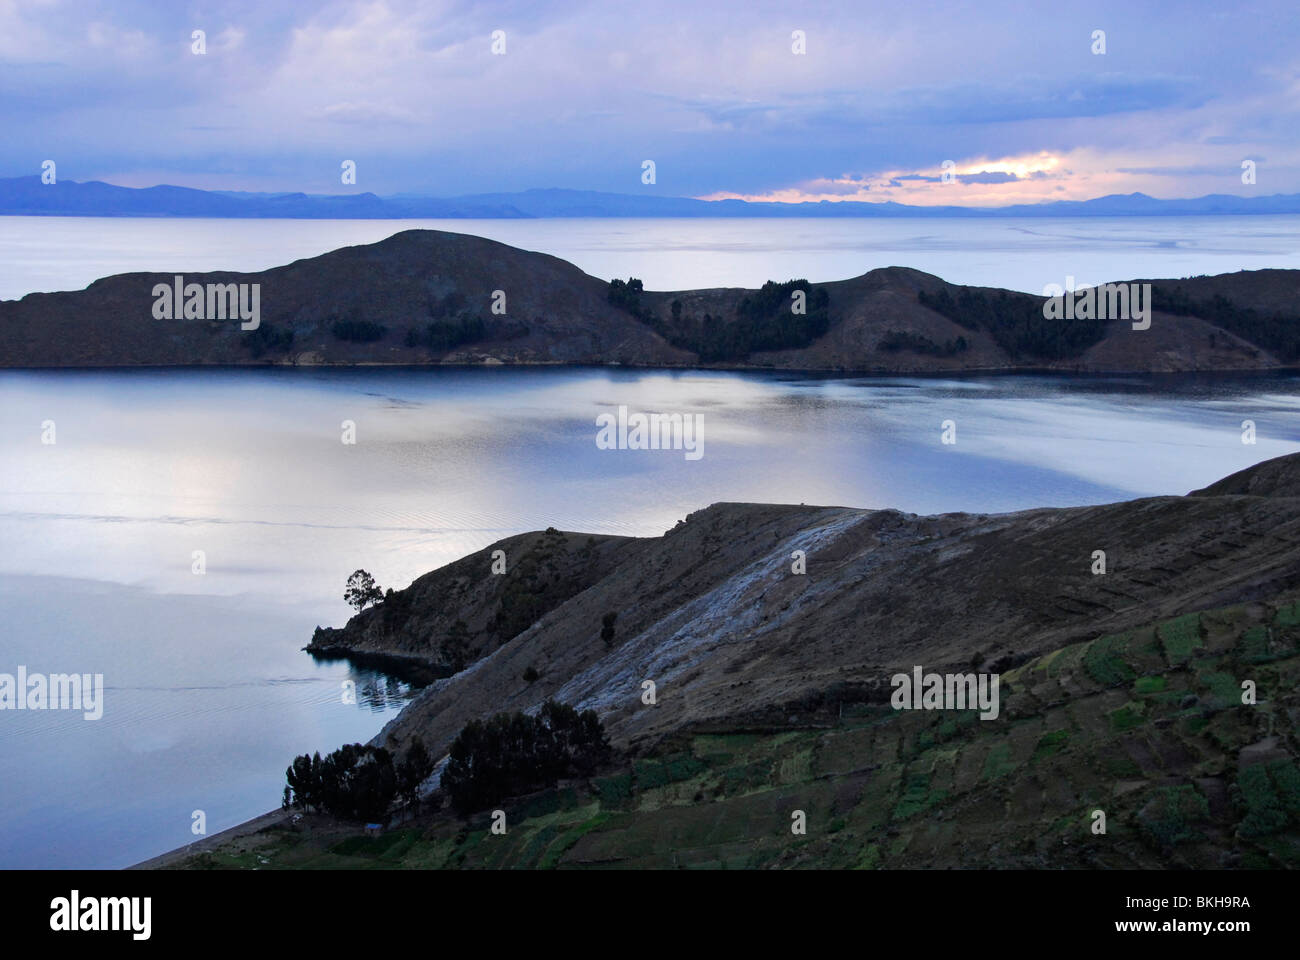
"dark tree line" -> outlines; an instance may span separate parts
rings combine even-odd
[[[642,308],[641,297],[643,293],[643,285],[641,279],[631,278],[625,282],[616,278],[610,282],[607,297],[609,304],[624,310],[643,322],[654,325],[654,319],[648,311]]]
[[[936,356],[951,356],[966,351],[969,345],[964,336],[948,340],[942,345],[936,343],[925,336],[902,331],[889,330],[877,345],[878,349],[888,352],[908,351],[915,353]]]
[[[1101,319],[1050,320],[1044,317],[1044,298],[1004,291],[996,292],[967,287],[956,287],[956,298],[944,287],[936,294],[918,293],[918,302],[968,329],[987,331],[1003,350],[1013,358],[1056,360],[1077,357],[1104,337],[1108,321]]]
[[[490,339],[515,339],[526,335],[531,331],[527,323],[510,321],[498,317],[496,323],[469,307],[466,298],[454,290],[441,298],[431,297],[428,302],[429,322],[409,328],[405,335],[405,345],[410,348],[423,347],[435,353],[442,353],[457,347]]]
[[[680,319],[675,345],[695,351],[703,362],[742,361],[755,352],[800,348],[809,345],[829,329],[829,295],[823,287],[814,288],[804,279],[778,283],[768,280],[758,292],[744,296],[738,303],[734,319],[706,314],[701,318],[687,317]],[[795,313],[793,294],[797,289],[805,294],[804,313]]]
[[[825,288],[811,286],[807,280],[800,279],[778,284],[768,280],[758,292],[743,297],[736,308],[738,321],[731,329],[731,342],[722,348],[730,347],[733,357],[740,358],[751,352],[799,348],[810,344],[829,330],[829,295]],[[797,290],[805,294],[804,313],[795,313],[793,293]]]
[[[1175,315],[1198,317],[1273,353],[1281,359],[1288,361],[1300,358],[1300,317],[1287,317],[1280,313],[1264,314],[1252,308],[1241,307],[1222,295],[1217,293],[1207,300],[1194,300],[1181,290],[1154,285],[1152,289],[1152,306],[1154,310]]]
[[[767,281],[760,290],[742,297],[736,306],[734,316],[684,316],[682,302],[675,300],[670,305],[671,320],[667,321],[655,315],[642,304],[643,285],[639,279],[631,278],[626,282],[616,279],[609,284],[608,301],[649,325],[673,345],[696,353],[703,362],[742,361],[754,352],[800,348],[808,345],[829,330],[829,295],[825,288],[813,286],[804,278],[781,283]],[[795,312],[795,290],[804,293],[803,312]]]
[[[466,725],[451,746],[449,760],[440,781],[455,808],[463,813],[482,809],[500,800],[555,785],[561,777],[589,776],[610,758],[611,748],[601,722],[593,709],[579,712],[569,705],[547,701],[535,717],[520,713],[500,713],[485,721],[475,720]]]
[[[345,745],[324,758],[318,754],[297,756],[287,770],[282,807],[324,811],[341,818],[359,820],[378,820],[385,817],[397,796],[413,803],[418,797],[418,786],[432,773],[433,764],[421,740],[415,738],[402,761],[395,763],[392,754],[385,749],[361,744]]]

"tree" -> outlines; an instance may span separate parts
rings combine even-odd
[[[608,612],[602,619],[602,628],[600,636],[607,647],[611,647],[615,636],[615,624],[617,612]]]
[[[470,640],[467,626],[462,620],[457,620],[452,626],[440,646],[440,653],[444,662],[456,673],[462,671],[468,663]]]
[[[471,720],[452,743],[440,786],[447,791],[455,808],[463,813],[483,808],[502,799],[553,785],[562,777],[572,775],[588,776],[610,758],[610,745],[597,714],[591,710],[580,712],[570,706],[548,700],[535,717],[520,713],[494,715],[486,721]]]
[[[397,765],[397,793],[410,804],[418,802],[419,797],[418,793],[420,784],[433,772],[434,763],[421,739],[417,736],[413,739],[404,759]]]
[[[357,569],[348,579],[345,590],[344,597],[345,601],[360,612],[367,606],[380,602],[384,598],[382,592],[370,574],[362,569]]]
[[[318,751],[314,756],[301,755],[295,758],[292,765],[286,770],[286,785],[283,805],[286,809],[291,805],[300,809],[320,807],[322,801],[321,778],[322,761]]]
[[[549,735],[552,754],[551,762],[558,776],[573,772],[581,776],[588,776],[609,759],[611,749],[609,741],[597,714],[592,710],[578,711],[570,705],[548,700],[539,711],[538,720]]]
[[[319,753],[309,758],[305,755],[297,757],[286,772],[285,803],[300,809],[322,809],[336,816],[352,819],[375,820],[385,816],[397,792],[397,778],[391,756],[387,750],[360,744],[344,745],[322,760]]]

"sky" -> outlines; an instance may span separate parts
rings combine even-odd
[[[0,176],[34,175],[51,158],[61,179],[145,186],[166,183],[209,189],[448,196],[547,188],[758,200],[854,200],[990,206],[1141,192],[1160,198],[1300,193],[1300,10],[1294,3],[974,2],[727,3],[693,2],[504,2],[240,0],[198,3],[133,0],[0,0]],[[356,163],[356,184],[341,182],[346,160]],[[1243,183],[1243,161],[1254,163],[1255,184]],[[654,183],[642,182],[646,160],[654,162]]]

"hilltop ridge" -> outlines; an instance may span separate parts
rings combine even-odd
[[[1027,370],[1079,372],[1267,371],[1300,364],[1300,270],[1266,270],[1152,283],[1154,306],[1149,329],[1135,330],[1129,320],[1050,320],[1043,317],[1043,297],[996,289],[960,286],[907,267],[880,267],[846,280],[813,283],[776,278],[761,290],[726,288],[660,292],[601,280],[558,258],[469,235],[410,229],[373,244],[347,247],[264,271],[183,274],[185,284],[257,285],[260,306],[256,329],[244,329],[237,319],[156,319],[154,289],[175,285],[175,274],[133,273],[101,278],[80,291],[30,294],[17,301],[0,301],[0,367],[101,367],[145,365],[307,365],[576,364],[897,373]],[[806,299],[802,313],[792,306],[799,295]]]
[[[875,696],[892,672],[913,666],[1006,669],[1054,649],[1194,610],[1258,601],[1300,588],[1300,463],[1300,453],[1267,461],[1185,497],[1153,497],[1099,506],[1033,509],[1011,513],[918,515],[891,510],[719,503],[692,514],[660,538],[624,538],[549,531],[512,537],[420,578],[338,629],[319,629],[308,649],[439,658],[438,644],[456,619],[467,624],[472,654],[468,668],[425,689],[375,740],[397,746],[418,732],[432,751],[442,749],[469,719],[504,709],[532,709],[550,696],[600,712],[615,742],[625,747],[652,744],[681,729],[721,723],[817,722],[841,700]],[[659,707],[644,710],[638,696],[647,677],[663,691]],[[507,574],[489,574],[493,550],[506,552]],[[601,638],[603,619],[616,612],[613,642]],[[1107,573],[1093,574],[1093,550],[1106,553]],[[806,573],[793,573],[792,554],[805,553]]]
[[[467,719],[535,707],[549,697],[597,710],[617,749],[604,770],[495,802],[498,811],[454,812],[435,794],[374,838],[360,826],[309,812],[301,824],[271,814],[189,854],[181,850],[147,864],[213,868],[720,867],[959,868],[1293,868],[1300,865],[1300,454],[1268,460],[1185,496],[1148,498],[1094,507],[920,517],[891,510],[719,503],[694,513],[662,537],[633,539],[544,531],[500,542],[517,576],[492,574],[486,550],[427,574],[337,630],[318,630],[314,643],[415,655],[451,620],[462,617],[475,639],[471,664],[422,691],[372,742],[398,752],[419,736],[438,756]],[[890,675],[916,666],[938,673],[992,672],[1000,677],[999,714],[987,720],[971,709],[899,710],[892,705]],[[528,596],[538,601],[508,628],[493,627]],[[502,814],[510,830],[489,840],[489,817]],[[806,834],[791,834],[791,811],[806,816]],[[1108,570],[1096,574],[1091,550],[1106,550]],[[792,551],[806,550],[806,571],[791,569]],[[656,681],[656,703],[641,698],[645,679]]]

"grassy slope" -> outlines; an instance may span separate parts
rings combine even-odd
[[[504,837],[490,834],[486,813],[464,822],[442,812],[374,838],[359,837],[356,827],[308,819],[305,828],[282,827],[188,862],[187,867],[281,868],[621,867],[738,868],[775,867],[890,868],[939,867],[1300,867],[1300,603],[1289,597],[1283,604],[1234,607],[1184,617],[1053,651],[1002,675],[1002,714],[997,720],[980,721],[973,712],[894,711],[886,705],[844,704],[841,720],[830,729],[728,730],[683,734],[670,746],[586,784],[552,790],[507,806],[509,829]],[[795,837],[789,829],[792,810],[806,811],[807,835]],[[1241,705],[1241,680],[1256,682],[1258,704]],[[1106,835],[1093,835],[1091,814],[1099,808],[1106,814]]]

